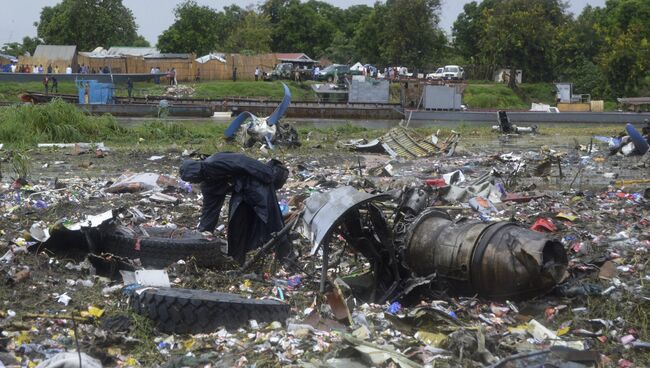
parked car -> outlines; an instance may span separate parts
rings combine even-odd
[[[434,73],[430,73],[426,75],[426,79],[443,79],[444,77],[444,68],[442,67],[440,68],[438,68]]]
[[[312,77],[313,70],[309,68],[305,67],[300,67],[291,63],[280,63],[269,73],[264,75],[264,80],[277,80],[282,79],[297,80],[310,80]]]
[[[333,82],[335,75],[341,78],[346,74],[351,75],[362,75],[362,72],[357,70],[351,70],[348,65],[334,64],[322,69],[317,77],[317,81],[322,81]]]
[[[448,65],[444,67],[443,75],[444,79],[452,79],[456,80],[465,78],[464,77],[464,70],[462,67],[455,65]]]

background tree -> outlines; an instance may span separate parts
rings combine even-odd
[[[44,7],[41,12],[40,19],[37,24],[37,34],[46,44],[75,45],[81,50],[91,50],[99,46],[108,47],[117,45],[126,46],[131,46],[137,43],[142,44],[143,39],[137,35],[137,28],[132,12],[122,4],[122,0],[64,0],[52,7]]]
[[[22,42],[15,42],[7,43],[1,48],[2,52],[16,57],[24,55],[28,53],[33,56],[35,50],[38,45],[43,44],[43,41],[36,37],[33,38],[26,36],[22,38]]]
[[[576,19],[571,19],[559,29],[559,33],[556,42],[557,58],[556,67],[558,80],[573,82],[575,93],[590,94],[594,97],[600,98],[604,96],[607,83],[601,70],[598,65],[598,59],[605,44],[604,36],[598,31],[601,17],[603,13],[601,8],[594,8],[588,5]]]
[[[484,10],[494,8],[494,0],[484,0],[479,4],[475,1],[465,4],[462,11],[458,16],[452,27],[453,44],[459,54],[469,61],[475,59],[480,53],[480,40],[484,37],[485,25],[485,19]]]
[[[267,0],[262,4],[260,5],[260,9],[263,14],[269,17],[270,23],[274,26],[279,22],[280,18],[280,12],[282,8],[286,6],[289,0]]]
[[[289,0],[284,6],[279,9],[278,21],[275,25],[272,36],[272,47],[275,52],[282,52],[301,51],[313,58],[319,58],[331,44],[336,30],[335,24],[317,12],[317,8],[314,4],[302,3],[298,0]]]
[[[388,20],[388,7],[381,3],[376,3],[371,12],[361,19],[358,26],[353,39],[353,43],[360,57],[368,63],[379,65],[392,64],[384,58],[383,51],[386,45],[385,31],[386,29],[384,26]]]
[[[346,36],[343,32],[337,31],[330,46],[325,51],[324,56],[334,63],[345,64],[351,64],[355,62],[355,60],[359,59],[357,51],[351,39]]]
[[[599,18],[600,23],[597,27],[599,31],[604,37],[605,42],[599,60],[599,64],[603,71],[608,83],[607,93],[612,97],[628,96],[637,94],[640,87],[646,87],[650,83],[647,79],[650,66],[650,2],[646,0],[619,0],[617,1],[608,1]]]
[[[559,27],[568,20],[566,13],[566,4],[559,0],[502,0],[494,2],[494,7],[484,10],[484,32],[479,44],[481,51],[480,56],[491,65],[499,65],[508,67],[512,70],[522,69],[528,81],[553,81],[555,73],[554,67],[555,55],[554,42],[557,37]],[[514,85],[515,78],[511,78],[511,86]]]
[[[270,52],[271,36],[272,29],[269,17],[263,14],[260,14],[251,9],[244,14],[243,20],[239,26],[231,33],[226,43],[227,49],[236,52],[240,52],[246,50],[256,54]]]
[[[384,35],[385,46],[382,57],[394,63],[420,69],[431,64],[436,53],[441,51],[446,41],[444,35],[438,26],[440,7],[440,0],[387,0],[388,14],[386,27]]]
[[[244,24],[244,19],[247,11],[237,5],[233,4],[223,8],[223,10],[217,13],[217,18],[216,33],[218,41],[218,47],[223,51],[236,51],[228,48],[228,40],[240,25]]]
[[[197,55],[204,55],[214,51],[223,40],[219,36],[219,17],[216,10],[206,6],[200,6],[194,1],[189,0],[175,7],[174,13],[175,15],[175,20],[173,24],[159,36],[157,46],[162,52],[187,53],[194,53]]]

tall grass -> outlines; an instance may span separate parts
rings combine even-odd
[[[194,97],[199,98],[220,98],[229,97],[266,98],[274,100],[281,100],[285,94],[280,81],[269,82],[261,81],[243,81],[239,82],[225,81],[210,81],[196,84]],[[293,100],[314,100],[314,94],[309,84],[296,82],[284,81],[288,86],[291,92]]]
[[[48,104],[42,105],[21,105],[0,109],[0,142],[16,145],[44,142],[66,142],[96,141],[118,136],[125,135],[124,129],[119,126],[114,118],[108,115],[100,117],[91,117],[85,114],[75,107],[60,100],[56,100]]]
[[[28,92],[44,92],[44,87],[42,82],[2,82],[0,85],[0,101],[9,102],[19,102],[20,100],[19,96],[23,93]],[[77,93],[77,88],[74,82],[60,81],[58,84],[59,93],[69,94],[73,94]]]
[[[471,108],[483,108],[506,109],[519,109],[526,108],[527,104],[509,88],[502,84],[481,84],[473,85],[469,84],[465,90],[464,97],[464,104]]]
[[[95,142],[103,141],[116,145],[130,145],[144,140],[146,145],[198,143],[209,143],[214,146],[223,136],[226,125],[213,123],[197,124],[193,122],[184,123],[180,122],[165,122],[157,120],[153,120],[137,126],[128,128],[120,126],[115,118],[109,115],[99,116],[90,116],[80,110],[75,106],[56,99],[51,103],[39,105],[18,105],[4,108],[0,108],[0,142],[10,147],[19,148],[30,146],[40,143],[62,143]]]

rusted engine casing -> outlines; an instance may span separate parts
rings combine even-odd
[[[493,299],[520,299],[535,296],[549,291],[562,279],[567,267],[568,259],[562,244],[544,234],[528,230],[510,222],[484,223],[472,220],[464,220],[453,222],[446,213],[432,210],[423,213],[411,224],[406,236],[405,263],[415,273],[420,276],[430,275],[436,273],[439,280],[446,280],[452,287],[451,292],[468,295],[476,294]]]

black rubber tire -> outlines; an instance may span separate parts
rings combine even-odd
[[[253,319],[259,322],[271,322],[276,321],[284,323],[289,316],[289,305],[273,300],[247,299],[237,295],[233,294],[190,289],[172,288],[150,288],[134,293],[131,305],[135,312],[151,319],[160,331],[168,333],[207,333],[216,331],[223,327],[234,329],[247,325],[249,320]]]
[[[216,238],[212,240],[204,239],[187,239],[152,237],[139,238],[139,250],[136,249],[137,238],[116,233],[108,228],[101,233],[98,245],[99,251],[131,259],[139,259],[144,267],[166,267],[179,260],[194,258],[199,266],[209,267],[223,265],[227,260],[225,254],[221,252],[221,245],[227,244],[225,240]]]

